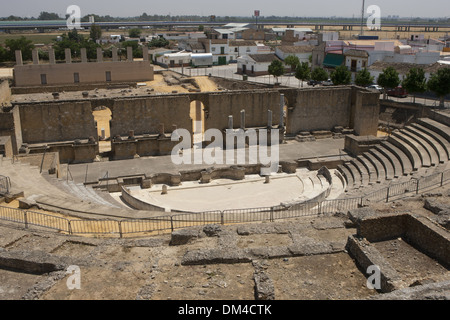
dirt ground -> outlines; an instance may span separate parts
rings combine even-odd
[[[373,244],[377,250],[383,254],[389,264],[402,276],[402,280],[409,285],[411,285],[418,281],[441,281],[450,279],[450,272],[443,266],[428,256],[416,249],[400,238],[399,239],[387,241],[377,242]]]

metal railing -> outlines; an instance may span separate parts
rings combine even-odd
[[[226,225],[267,221],[272,222],[279,220],[342,212],[346,213],[347,211],[368,205],[372,202],[390,201],[411,194],[418,194],[422,191],[442,186],[450,180],[450,170],[444,172],[392,185],[361,197],[327,200],[319,202],[309,202],[289,207],[279,206],[258,208],[238,209],[169,215],[142,219],[116,220],[107,219],[101,220],[91,220],[71,219],[33,211],[0,206],[0,220],[21,225],[27,229],[32,226],[71,235],[113,236],[122,238],[126,236],[147,236],[164,233],[173,232],[174,230],[211,224],[219,224]]]

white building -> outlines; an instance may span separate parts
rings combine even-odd
[[[265,75],[269,74],[268,69],[271,63],[275,60],[280,60],[275,54],[271,53],[272,54],[266,54],[244,55],[237,59],[238,67],[237,73],[244,74],[254,76],[258,76]]]
[[[232,62],[236,62],[238,57],[239,57],[243,55],[249,55],[258,54],[258,47],[255,41],[247,40],[230,40],[229,43],[229,48],[231,57],[230,60]]]
[[[298,39],[303,39],[306,35],[307,34],[312,34],[313,32],[313,30],[309,28],[279,28],[275,27],[277,28],[272,28],[271,32],[275,34],[280,37],[284,36],[288,30],[293,30],[294,32],[294,36],[300,38]]]
[[[235,33],[229,29],[214,29],[212,33],[211,31],[211,37],[214,39],[236,39]]]
[[[412,63],[387,62],[377,61],[368,68],[369,71],[374,78],[375,82],[386,67],[393,67],[399,74],[401,80],[406,76],[411,68],[422,68],[424,71],[426,80],[430,79],[431,74],[436,73],[438,69],[443,68],[449,68],[450,65],[445,63],[438,63],[438,62],[426,65],[419,65]]]
[[[171,53],[167,53],[160,56],[156,58],[156,62],[160,65],[164,67],[168,67],[172,68],[174,67],[189,66],[191,63],[191,53],[183,51],[181,52]]]
[[[231,62],[235,55],[230,55],[229,40],[225,39],[198,39],[204,45],[206,53],[211,53],[213,56],[213,63],[216,65],[225,65]]]
[[[345,57],[345,64],[348,69],[353,72],[358,72],[368,67],[368,61],[369,55],[366,51],[360,50],[356,50],[350,49],[352,50],[347,50],[344,55]]]
[[[280,46],[275,49],[275,53],[280,59],[284,61],[288,56],[293,55],[299,58],[300,62],[305,62],[309,63],[312,52],[314,47],[312,46],[306,45],[304,46]]]

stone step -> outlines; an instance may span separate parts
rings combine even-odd
[[[362,179],[361,174],[357,167],[351,162],[350,162],[343,163],[351,173],[354,182],[353,185],[353,189],[359,189],[362,185]]]
[[[431,165],[431,159],[427,151],[421,145],[408,135],[402,132],[396,132],[395,134],[394,132],[394,137],[398,138],[405,143],[405,146],[410,147],[412,152],[418,156],[418,160],[417,169],[423,166],[424,167],[430,167]]]
[[[322,185],[322,181],[320,179],[317,175],[314,175],[309,177],[309,178],[312,182],[314,191],[315,190],[321,190],[323,189]]]
[[[418,170],[421,166],[421,161],[420,157],[416,151],[408,144],[408,142],[398,137],[402,135],[399,133],[394,133],[394,135],[392,135],[388,138],[388,142],[389,142],[397,147],[404,152],[405,155],[409,158],[411,165],[412,168],[411,173]]]
[[[449,142],[450,142],[450,127],[437,121],[427,118],[422,118],[417,120],[417,123],[437,133],[444,138]]]
[[[353,177],[351,173],[345,166],[341,165],[339,165],[337,169],[341,173],[344,178],[346,182],[346,184],[345,191],[347,192],[352,189],[353,189],[354,181]]]
[[[414,122],[411,126],[427,134],[435,139],[443,147],[447,154],[447,161],[450,160],[450,143],[443,137],[437,133],[430,129],[422,125],[415,123]]]
[[[332,178],[332,187],[331,192],[329,198],[333,198],[333,199],[337,198],[345,192],[347,185],[345,178],[341,172],[337,169],[333,171]]]
[[[372,155],[382,164],[386,174],[386,180],[391,180],[398,177],[400,174],[400,172],[396,173],[395,169],[393,165],[389,159],[382,153],[378,150],[374,148],[373,148],[368,152]]]
[[[375,147],[377,151],[378,151],[387,158],[394,168],[395,176],[397,178],[404,175],[403,172],[403,167],[400,161],[396,155],[389,149],[381,145]]]
[[[413,126],[406,126],[405,130],[412,133],[417,137],[419,137],[428,143],[433,149],[438,156],[439,162],[441,164],[447,161],[448,161],[448,156],[446,151],[442,145],[434,138],[430,135]]]
[[[369,168],[372,167],[375,172],[375,177],[373,181],[377,182],[375,183],[380,183],[386,179],[386,174],[383,166],[374,156],[367,152],[362,155],[362,160],[366,161],[369,166]]]
[[[440,163],[439,162],[439,156],[435,150],[427,141],[423,139],[418,135],[411,131],[404,129],[406,130],[402,130],[402,134],[409,137],[411,140],[412,138],[413,143],[417,148],[417,150],[422,159],[422,165],[426,167],[425,163],[428,158],[430,165],[431,166],[435,166]]]
[[[48,182],[39,172],[39,170],[37,167],[33,167],[27,164],[17,164],[17,163],[10,167],[8,171],[8,175],[11,179],[11,183],[18,188],[22,189],[24,191],[25,197],[35,194],[46,194],[58,196],[70,196],[64,192],[64,191]]]
[[[407,175],[411,174],[413,170],[412,167],[411,162],[407,155],[401,150],[390,142],[383,142],[381,145],[391,152],[394,158],[398,159],[401,165],[403,175]]]
[[[351,161],[356,167],[357,167],[360,172],[362,179],[362,184],[363,186],[367,186],[371,184],[370,175],[370,173],[365,165],[357,158]],[[373,175],[372,173],[372,177],[373,179]]]

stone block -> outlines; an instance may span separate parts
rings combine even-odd
[[[170,245],[173,246],[188,244],[190,242],[199,238],[203,232],[201,227],[197,227],[195,228],[190,228],[178,230],[176,230],[171,234],[171,238]]]

